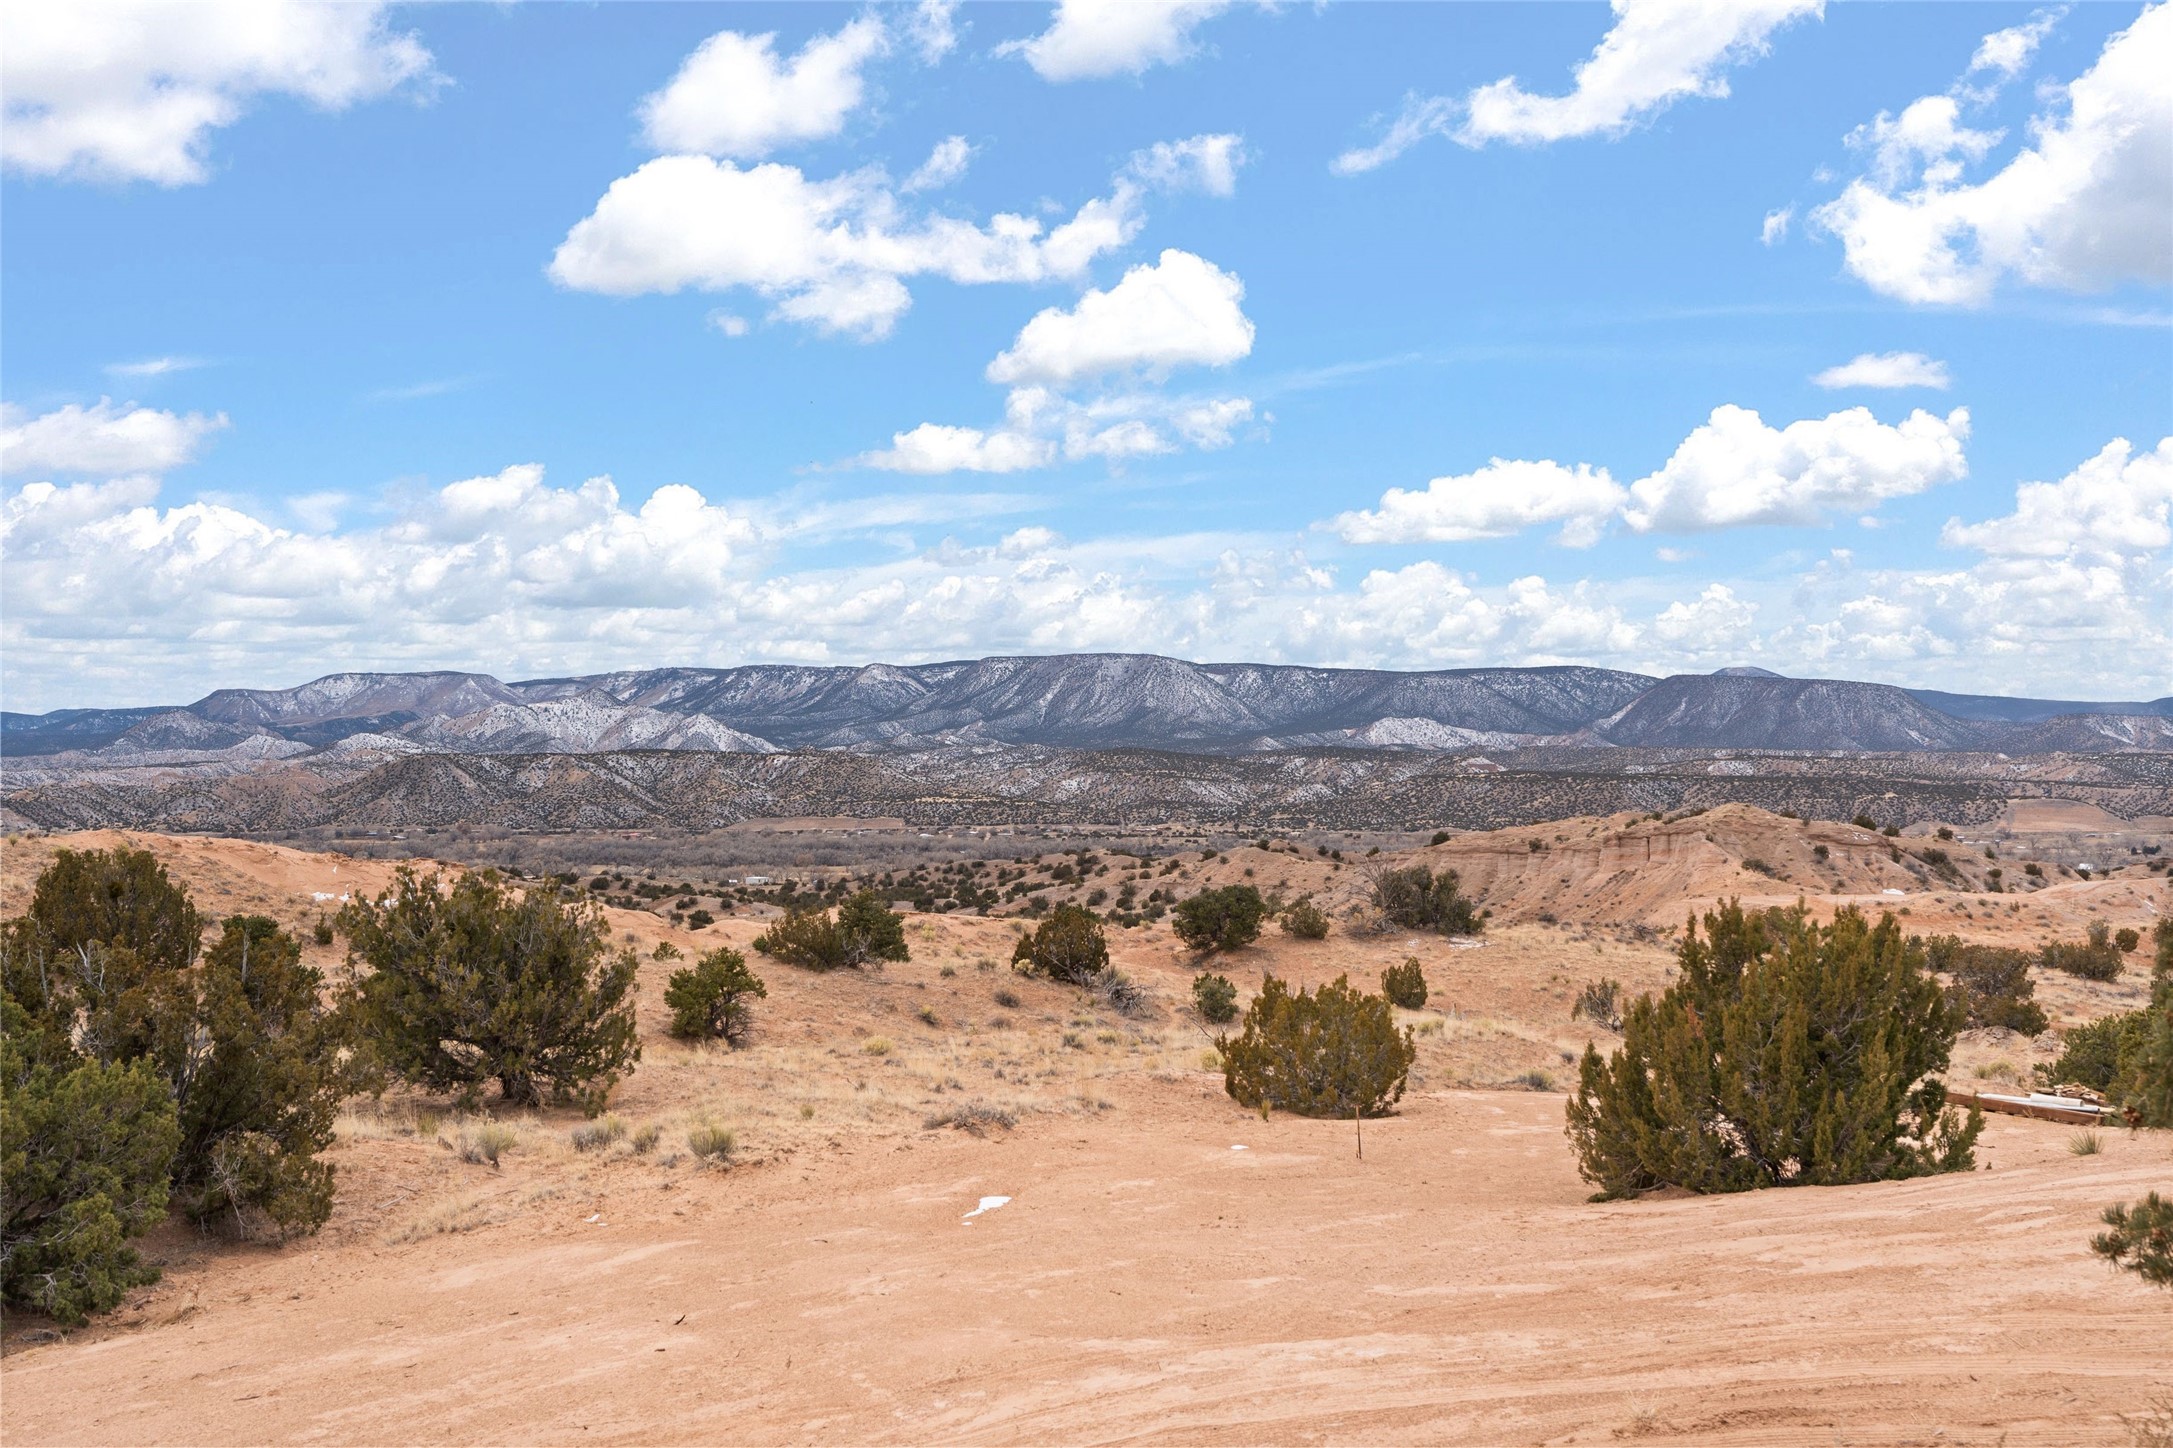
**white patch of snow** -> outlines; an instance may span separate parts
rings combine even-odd
[[[974,1211],[965,1214],[962,1221],[970,1224],[973,1218],[1006,1205],[1012,1198],[1008,1196],[985,1196],[979,1199],[979,1204]]]

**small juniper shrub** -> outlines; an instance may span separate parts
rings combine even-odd
[[[1012,958],[1013,969],[1025,974],[1039,974],[1064,983],[1086,987],[1108,967],[1109,959],[1105,930],[1099,917],[1083,907],[1066,904],[1055,906],[1031,933],[1020,938]]]
[[[2112,938],[2110,928],[2104,921],[2094,921],[2089,928],[2084,942],[2052,942],[2045,945],[2040,954],[2041,965],[2049,969],[2057,969],[2082,979],[2101,982],[2115,980],[2122,973],[2121,951]]]
[[[1383,868],[1372,871],[1369,881],[1373,906],[1391,923],[1402,928],[1433,931],[1446,935],[1472,935],[1484,928],[1472,901],[1461,894],[1459,878],[1454,870],[1436,874],[1424,864],[1398,868]]]
[[[1180,940],[1193,950],[1204,953],[1236,950],[1249,945],[1257,939],[1269,905],[1254,885],[1235,885],[1203,890],[1180,903],[1174,912],[1173,927]]]
[[[2091,1249],[2116,1267],[2134,1272],[2146,1282],[2173,1289],[2173,1200],[2164,1199],[2155,1190],[2131,1206],[2115,1205],[2106,1209],[2101,1217],[2109,1230],[2092,1239]]]
[[[673,1014],[670,1031],[682,1039],[721,1039],[736,1047],[744,1041],[752,1026],[752,1000],[766,997],[766,984],[751,972],[743,956],[735,950],[723,947],[703,955],[694,966],[676,971],[669,978],[664,999]]]
[[[1193,981],[1192,992],[1195,1007],[1202,1019],[1212,1024],[1225,1024],[1236,1018],[1237,990],[1233,983],[1220,974],[1204,974]]]
[[[1381,978],[1382,994],[1393,1006],[1408,1010],[1419,1010],[1425,1005],[1429,992],[1422,968],[1416,957],[1408,957],[1399,965],[1391,966],[1384,971]]]
[[[1813,921],[1806,907],[1750,913],[1733,901],[1688,928],[1678,952],[1679,979],[1662,995],[1635,1000],[1626,1016],[1623,1045],[1608,1059],[1588,1044],[1567,1115],[1581,1174],[1610,1198],[1669,1184],[1707,1193],[1775,1186],[1864,1182],[1970,1169],[1983,1117],[1949,1110],[1942,1080],[1958,1024],[1945,994],[1926,966],[1921,941],[1905,937],[1891,914],[1874,924],[1853,908],[1839,911],[1829,926]]]
[[[863,890],[849,897],[833,911],[818,907],[791,911],[752,942],[753,949],[791,965],[817,971],[857,968],[882,961],[904,961],[910,958],[903,922],[873,890]]]
[[[1380,1116],[1401,1098],[1416,1051],[1409,1028],[1398,1032],[1388,1000],[1353,989],[1345,976],[1314,991],[1295,991],[1270,974],[1244,1016],[1239,1036],[1219,1038],[1227,1093],[1243,1106],[1268,1106],[1306,1116]]]
[[[1314,904],[1310,897],[1303,897],[1286,908],[1280,918],[1281,929],[1287,934],[1298,939],[1315,941],[1325,939],[1329,933],[1330,923],[1327,915]]]
[[[2026,950],[1966,943],[1949,934],[1930,937],[1924,942],[1929,968],[1950,978],[1949,997],[1963,1025],[1970,1028],[2004,1028],[2034,1037],[2045,1031],[2050,1023],[2043,1009],[2034,1000],[2034,985],[2028,972],[2034,958]]]

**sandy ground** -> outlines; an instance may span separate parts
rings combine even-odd
[[[1593,1029],[1567,1014],[1578,985],[1605,974],[1637,992],[1665,985],[1670,943],[1631,921],[1506,918],[1476,946],[1396,933],[1304,943],[1277,936],[1214,964],[1249,994],[1267,970],[1308,984],[1418,956],[1432,984],[1411,1092],[1397,1118],[1368,1124],[1360,1163],[1349,1124],[1258,1118],[1227,1101],[1187,1002],[1192,963],[1162,929],[1116,934],[1117,963],[1148,987],[1152,1013],[1132,1020],[1007,969],[1012,921],[913,917],[910,963],[821,977],[756,960],[770,987],[748,1049],[690,1048],[663,1036],[661,940],[690,951],[753,936],[750,920],[689,936],[651,915],[614,911],[613,930],[640,951],[644,1059],[612,1101],[629,1130],[656,1129],[653,1150],[576,1151],[571,1112],[507,1117],[518,1138],[495,1171],[454,1150],[474,1122],[412,1096],[358,1104],[340,1126],[338,1207],[322,1234],[281,1247],[226,1242],[173,1223],[146,1243],[167,1276],[94,1327],[64,1336],[13,1314],[0,1367],[0,1440],[45,1442],[1040,1441],[1091,1440],[2062,1444],[2131,1441],[2122,1419],[2173,1388],[2173,1297],[2102,1266],[2086,1249],[2102,1206],[2173,1186],[2173,1141],[2107,1131],[2099,1155],[2072,1156],[2068,1127],[1994,1117],[1975,1173],[1928,1181],[1590,1205],[1562,1136],[1562,1096],[1512,1085],[1561,1079]],[[162,853],[210,916],[248,907],[304,925],[334,892],[380,885],[388,868],[233,841],[137,839]],[[1956,897],[1962,934],[2009,940],[2098,913],[2146,922],[2166,888],[2156,879],[2062,883],[2019,901]],[[1961,1084],[2050,1057],[2055,1042],[1972,1032],[1956,1050]],[[2144,979],[2141,966],[2109,985],[2039,978],[2040,998],[2063,1021],[2124,1007]],[[103,836],[15,843],[0,864],[0,907],[11,913],[53,843],[112,844]],[[979,1138],[926,1123],[963,1101],[1008,1109],[1019,1125]],[[741,1142],[730,1167],[705,1167],[683,1149],[689,1125],[729,1124]],[[1233,851],[1212,868],[1265,882],[1299,862]],[[1685,887],[1711,889],[1716,869],[1699,830]]]
[[[1561,1143],[1559,1097],[1462,1092],[1431,1095],[1370,1130],[1361,1164],[1347,1124],[1250,1117],[1221,1100],[1206,1076],[1132,1089],[1092,1120],[1031,1122],[1004,1140],[937,1135],[726,1171],[603,1170],[502,1225],[395,1246],[363,1237],[341,1246],[225,1250],[175,1282],[155,1322],[9,1357],[3,1423],[8,1442],[1111,1441],[1336,1441],[2082,1444],[2127,1442],[2120,1418],[2173,1375],[2173,1319],[2163,1293],[2117,1277],[2082,1251],[2097,1208],[2173,1177],[2165,1143],[2115,1136],[2097,1158],[2070,1157],[2062,1128],[1998,1119],[1987,1133],[1987,1172],[1919,1183],[1588,1205]],[[477,1182],[520,1191],[526,1169],[514,1158],[502,1175],[467,1166]],[[969,1220],[990,1195],[1011,1201]]]

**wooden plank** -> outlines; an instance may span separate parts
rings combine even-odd
[[[1952,1104],[1964,1106],[1974,1105],[1987,1112],[2010,1114],[2057,1122],[2086,1125],[2100,1124],[2115,1117],[2114,1112],[2079,1102],[2069,1105],[2025,1098],[1955,1092],[1950,1092],[1947,1099]]]

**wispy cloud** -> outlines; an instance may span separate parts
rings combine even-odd
[[[203,359],[183,356],[161,356],[128,362],[108,363],[103,370],[110,376],[137,379],[158,377],[178,372],[196,369],[207,365]]]
[[[380,388],[365,395],[370,402],[394,402],[418,400],[447,394],[464,389],[474,384],[478,379],[474,377],[456,377],[430,380],[404,386]]]

